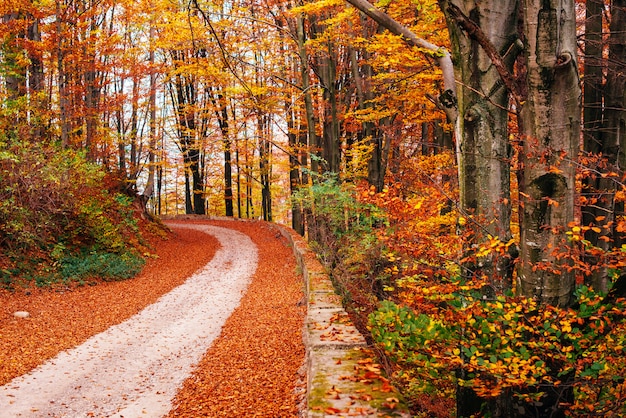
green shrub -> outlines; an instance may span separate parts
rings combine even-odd
[[[140,272],[146,261],[140,256],[130,253],[117,254],[103,252],[105,253],[93,253],[67,257],[61,260],[61,265],[60,274],[64,281],[79,281],[90,278],[99,278],[108,281],[123,280],[133,277]]]

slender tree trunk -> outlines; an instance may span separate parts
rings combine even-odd
[[[606,148],[604,152],[616,160],[616,171],[623,173],[626,166],[626,29],[626,0],[611,0],[611,14],[608,63],[605,96],[604,132]],[[618,248],[622,246],[626,240],[624,233],[613,230],[613,245]],[[613,213],[613,218],[606,221],[612,220],[617,216],[624,216],[624,205],[621,201],[615,208],[617,213]]]
[[[57,82],[59,93],[59,114],[60,134],[61,144],[64,149],[70,146],[69,136],[70,128],[70,122],[68,116],[68,109],[69,105],[67,89],[67,78],[65,70],[63,41],[64,33],[63,29],[61,0],[55,0],[56,12],[56,22],[55,26],[57,39],[56,45]]]
[[[339,173],[341,160],[341,144],[340,129],[338,117],[338,96],[339,92],[337,88],[337,58],[333,46],[329,41],[326,46],[327,48],[325,52],[318,55],[316,62],[317,70],[323,90],[323,111],[322,130],[321,151],[323,170],[324,172]],[[312,29],[315,34],[323,32],[317,25],[313,25]]]
[[[239,154],[239,148],[236,141],[235,162],[237,170],[236,180],[237,194],[237,217],[242,219],[242,210],[241,193],[242,195],[241,188],[241,170]]]
[[[200,159],[200,150],[195,147],[189,150],[190,170],[192,175],[193,187],[192,191],[193,195],[193,213],[199,215],[205,215],[206,213],[205,205],[204,188],[203,170],[201,170]]]
[[[201,215],[206,214],[204,189],[204,172],[202,164],[202,151],[197,137],[196,120],[197,90],[196,81],[191,77],[184,77],[179,73],[171,84],[174,91],[172,98],[175,108],[177,120],[177,128],[179,140],[179,145],[185,165],[186,187],[186,212]],[[184,58],[182,53],[172,51],[175,57]],[[191,176],[191,186],[188,184]]]
[[[12,27],[3,41],[1,50],[3,57],[1,64],[4,68],[3,73],[8,100],[15,100],[26,95],[27,68],[19,62],[23,51],[19,40],[24,38],[24,34]],[[23,19],[22,11],[15,11],[2,16],[2,23],[9,26],[19,20]],[[16,124],[18,119],[15,118]]]
[[[139,88],[139,81],[137,77],[133,77],[132,84],[131,111],[131,116],[129,137],[130,147],[130,171],[128,180],[133,191],[136,191],[136,181],[140,171],[139,162],[138,126]]]
[[[233,205],[232,176],[232,156],[231,154],[232,142],[230,138],[230,129],[229,124],[228,111],[225,98],[220,94],[218,97],[216,102],[220,108],[216,110],[223,140],[224,160],[224,192],[225,214],[226,216],[230,217],[234,216]]]
[[[368,181],[370,185],[374,186],[377,192],[381,192],[384,187],[384,181],[386,168],[384,164],[385,157],[384,155],[385,151],[383,141],[383,134],[380,130],[376,128],[372,122],[364,122],[363,125],[362,137],[368,139],[372,148],[372,152],[368,160]],[[350,63],[355,86],[356,95],[359,109],[363,110],[371,106],[369,104],[373,97],[370,87],[370,83],[373,73],[371,66],[367,64],[360,66],[356,50],[350,47]],[[363,51],[365,63],[369,58],[367,51]]]
[[[603,59],[602,55],[603,45],[602,37],[604,0],[586,0],[586,9],[584,47],[584,107],[583,120],[584,150],[593,154],[599,154],[602,149],[602,122],[603,90]]]
[[[47,101],[44,94],[44,67],[41,50],[35,46],[29,49],[28,55],[30,60],[28,85],[30,92],[30,111],[33,118],[31,118],[32,133],[34,138],[38,139],[42,139],[46,131],[46,126],[45,122],[42,118],[42,114],[45,110],[47,106]],[[28,39],[36,45],[41,44],[41,30],[38,18],[31,17],[32,21],[28,28]]]
[[[584,92],[583,101],[584,105],[583,116],[583,149],[586,154],[597,157],[602,156],[608,164],[609,168],[616,168],[618,143],[609,144],[610,135],[605,135],[603,118],[604,90],[604,60],[603,56],[604,44],[603,38],[604,8],[603,0],[586,0],[586,10],[584,47]],[[609,249],[609,243],[599,237],[603,235],[608,235],[609,229],[601,227],[613,218],[613,197],[615,190],[615,185],[612,179],[587,177],[583,181],[583,195],[590,204],[581,206],[582,224],[588,226],[599,226],[602,232],[598,233],[591,229],[585,232],[585,238],[594,246],[605,249]],[[607,271],[605,267],[598,266],[586,279],[587,284],[599,291],[607,292]],[[593,256],[589,256],[584,260],[592,266],[597,266],[599,260]],[[599,223],[596,220],[600,216],[606,220]]]
[[[304,27],[304,19],[300,14],[296,19],[296,26],[299,58],[300,62],[300,72],[302,84],[303,98],[305,105],[305,110],[307,131],[309,152],[313,155],[318,155],[320,144],[316,132],[316,121],[311,92],[310,78],[309,74],[311,69],[309,63],[308,56],[305,45],[306,37]],[[311,159],[311,172],[318,172],[318,164],[317,159]]]
[[[287,133],[289,148],[289,165],[290,193],[292,196],[300,190],[302,183],[300,171],[299,150],[299,136],[295,126],[294,116],[294,112],[292,108],[292,103],[285,101],[284,105],[287,118],[287,125],[288,129]],[[291,205],[292,221],[292,227],[299,235],[304,235],[304,220],[301,206],[298,201],[293,200]]]
[[[29,58],[30,62],[29,69],[29,88],[31,92],[36,93],[42,92],[44,88],[44,67],[41,53],[35,49],[29,50]],[[28,39],[35,43],[41,42],[41,32],[39,20],[31,16],[32,22],[28,28]]]
[[[149,115],[150,119],[149,124],[148,167],[148,175],[142,198],[144,210],[149,199],[153,196],[155,187],[155,156],[157,148],[157,131],[156,108],[156,72],[154,68],[155,60],[155,55],[154,48],[151,46],[149,56],[150,70]],[[155,32],[154,24],[150,24],[149,36],[151,44],[154,42]]]
[[[98,17],[93,16],[90,21],[87,30],[83,35],[83,40],[84,44],[83,49],[87,68],[83,68],[84,86],[84,105],[85,113],[84,117],[85,125],[85,146],[87,158],[91,161],[96,161],[97,157],[97,152],[99,131],[101,117],[100,112],[100,104],[102,88],[100,80],[101,74],[98,68],[99,63],[99,59],[97,55],[96,38],[91,34],[95,33],[101,29],[97,21]],[[94,0],[89,0],[84,3],[85,10],[90,10],[96,7]]]
[[[259,168],[261,181],[262,213],[263,220],[268,221],[272,221],[271,181],[271,174],[270,153],[271,151],[269,133],[269,116],[265,114],[260,114],[257,119],[258,123],[259,153]]]
[[[225,215],[229,217],[233,217],[234,215],[233,199],[232,180],[232,166],[231,145],[231,141],[228,139],[224,141],[224,187],[225,185],[224,193],[225,211]]]

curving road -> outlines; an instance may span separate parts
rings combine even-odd
[[[19,377],[0,388],[0,418],[29,417],[126,417],[159,417],[167,414],[177,390],[220,332],[225,321],[238,305],[257,267],[257,247],[245,234],[226,228],[204,225],[172,224],[173,226],[198,229],[217,238],[221,246],[210,263],[179,286],[139,313],[126,321],[94,336],[78,347],[61,353],[28,374]],[[184,263],[184,253],[179,256]]]

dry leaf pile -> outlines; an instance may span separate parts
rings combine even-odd
[[[234,228],[250,235],[259,248],[259,268],[239,306],[225,325],[220,336],[177,396],[176,407],[170,415],[179,417],[220,416],[292,417],[297,415],[298,396],[295,392],[299,367],[303,364],[304,350],[301,334],[304,310],[296,304],[302,297],[302,284],[296,273],[295,261],[284,239],[272,225],[261,223],[235,222],[211,223]],[[219,245],[215,239],[201,232],[188,229],[176,229],[168,240],[153,243],[158,258],[149,260],[141,274],[132,280],[71,288],[0,290],[0,384],[5,384],[15,377],[25,373],[62,351],[82,343],[91,336],[130,317],[178,285],[210,260]],[[31,314],[27,319],[12,316],[15,311],[26,311]]]
[[[4,384],[16,377],[27,372],[62,351],[80,344],[92,336],[132,316],[184,281],[197,270],[210,261],[219,245],[215,239],[202,232],[181,229],[176,231],[165,241],[158,239],[152,243],[158,258],[149,260],[140,275],[130,280],[114,282],[100,282],[96,286],[68,287],[58,287],[54,289],[18,289],[15,293],[0,289],[0,384]],[[13,317],[15,311],[28,311],[31,317],[24,319]]]

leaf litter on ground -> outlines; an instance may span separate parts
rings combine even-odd
[[[258,222],[214,221],[210,224],[236,229],[249,235],[259,248],[259,264],[255,275],[239,306],[225,324],[220,337],[214,343],[178,393],[170,417],[217,416],[291,417],[298,415],[304,392],[300,369],[305,358],[301,332],[305,311],[297,302],[302,299],[302,283],[296,272],[295,260],[286,241],[274,225]],[[157,257],[148,261],[141,274],[133,279],[117,282],[100,282],[97,286],[69,287],[50,289],[25,288],[14,291],[0,290],[0,384],[5,384],[15,377],[26,373],[62,351],[82,343],[90,337],[132,316],[178,285],[209,261],[219,245],[215,239],[201,232],[188,229],[175,229],[167,241],[152,241]],[[17,311],[30,312],[29,318],[17,318],[12,314]]]

